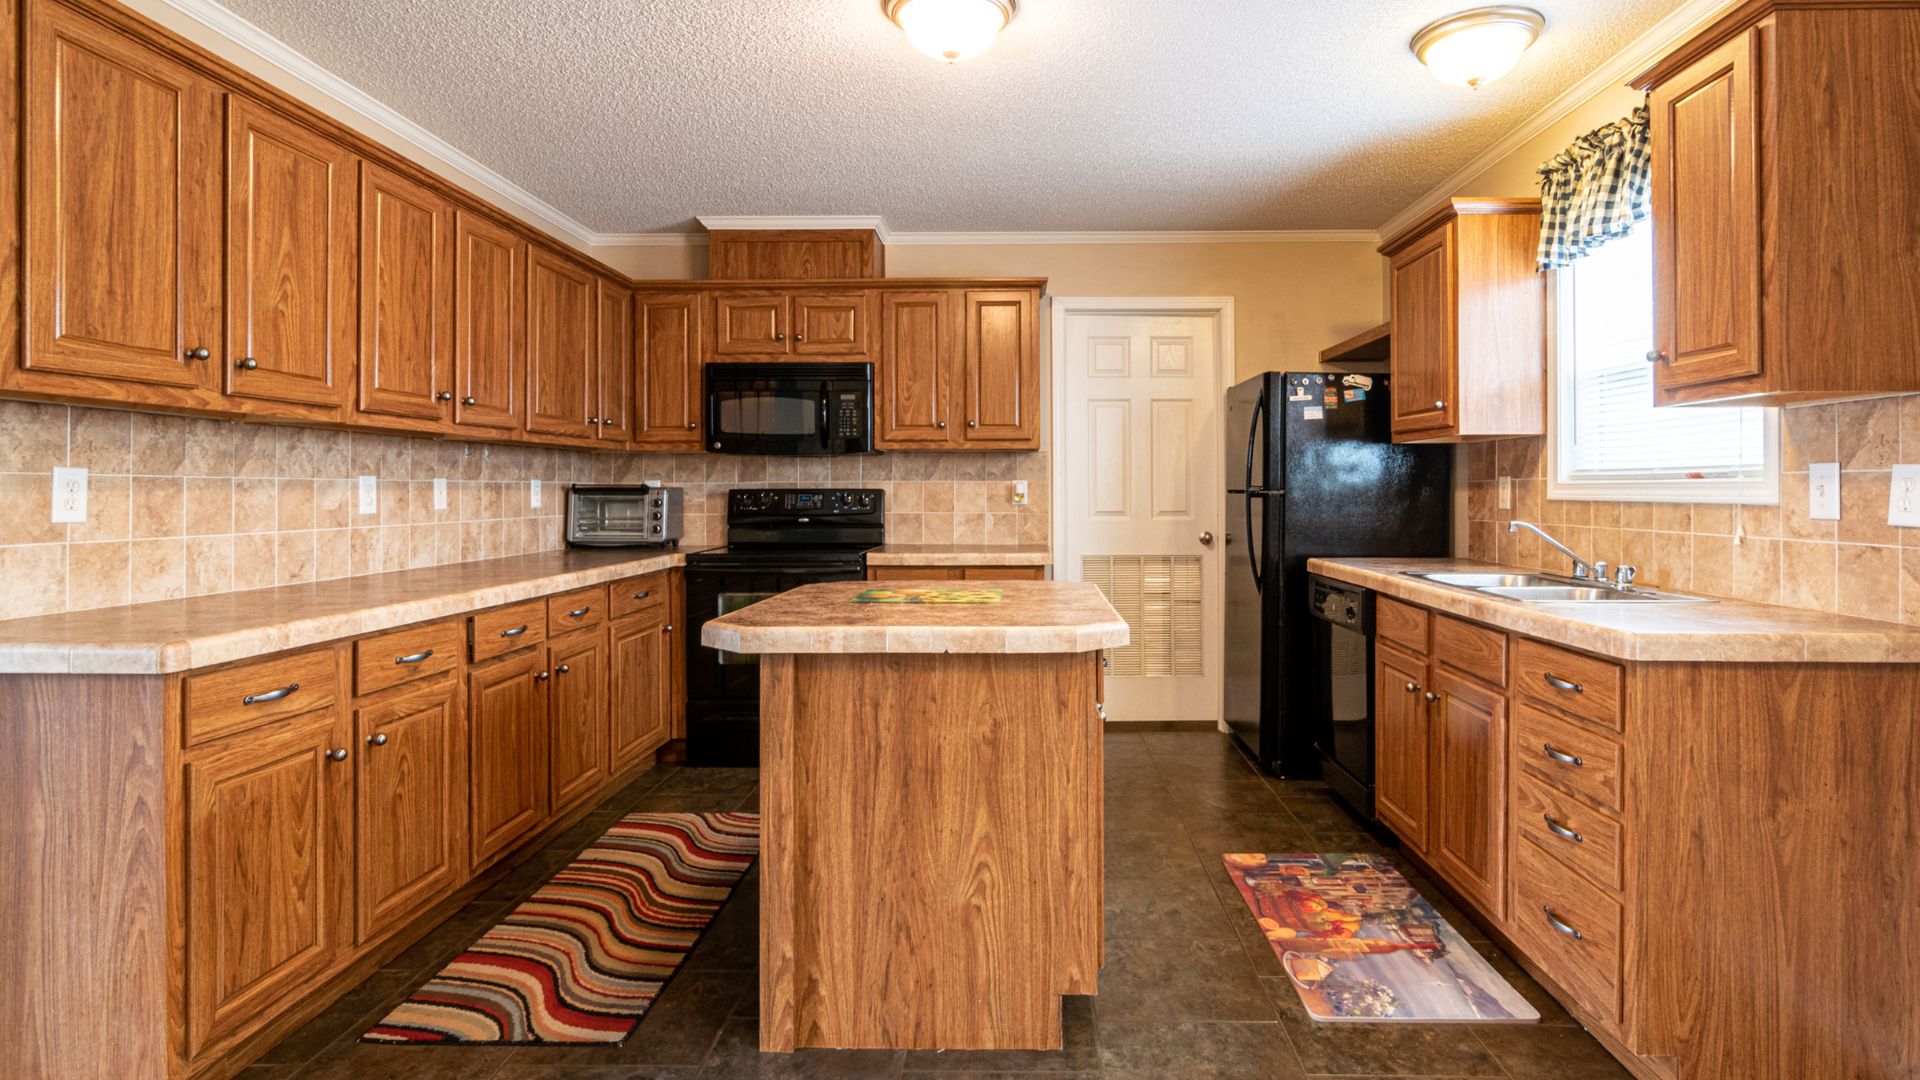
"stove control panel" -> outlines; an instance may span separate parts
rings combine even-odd
[[[750,518],[763,520],[771,518],[801,519],[816,517],[877,516],[883,513],[883,492],[873,489],[737,489],[729,492],[729,519]]]

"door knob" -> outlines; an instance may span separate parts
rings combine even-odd
[[[235,363],[237,367],[244,370],[254,370],[258,368],[259,364],[257,359],[251,357],[242,358]]]
[[[201,361],[209,359],[211,355],[210,350],[203,346],[201,347],[194,347],[186,350],[185,355],[186,359]]]
[[[1200,543],[1204,546],[1212,546],[1214,542],[1214,534],[1209,531],[1203,531],[1199,537]]]

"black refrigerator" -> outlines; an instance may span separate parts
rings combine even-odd
[[[1314,557],[1445,556],[1450,553],[1451,447],[1394,445],[1391,441],[1390,379],[1384,375],[1314,372],[1274,372],[1251,378],[1230,390],[1226,409],[1227,543],[1224,714],[1232,733],[1266,770],[1280,777],[1309,778],[1321,775],[1316,742],[1326,740],[1330,704],[1324,698],[1324,673],[1315,672],[1307,594],[1307,560]]]

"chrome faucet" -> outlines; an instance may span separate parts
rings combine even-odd
[[[1524,528],[1536,534],[1549,545],[1569,558],[1574,564],[1574,578],[1584,580],[1591,579],[1603,585],[1612,586],[1607,577],[1607,563],[1603,561],[1590,563],[1537,525],[1524,521],[1514,520],[1509,523],[1508,532],[1513,533]],[[1630,570],[1620,587],[1626,588],[1632,579]]]

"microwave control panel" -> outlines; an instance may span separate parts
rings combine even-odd
[[[832,413],[832,434],[837,439],[860,439],[865,433],[866,416],[863,404],[863,395],[851,392],[835,392]]]

